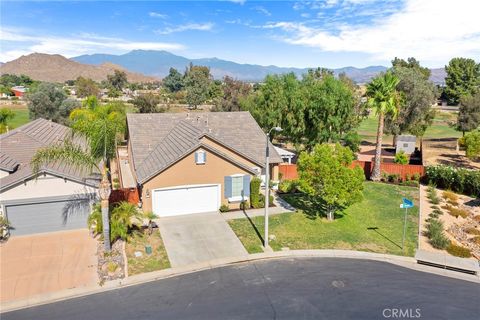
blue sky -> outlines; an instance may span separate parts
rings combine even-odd
[[[68,57],[91,53],[109,53],[120,54],[135,49],[147,49],[164,50],[191,58],[216,57],[243,63],[300,67],[326,67],[386,65],[396,56],[404,58],[414,56],[427,66],[438,67],[445,65],[450,58],[457,56],[471,57],[480,60],[480,24],[477,16],[480,11],[480,1],[472,0],[332,0],[310,1],[235,1],[133,1],[79,1],[75,2],[59,1],[1,1],[0,60],[4,62],[32,52],[57,53]]]

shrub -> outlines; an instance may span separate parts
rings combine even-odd
[[[404,151],[399,151],[401,152],[396,153],[394,160],[394,162],[398,164],[407,165],[409,163],[409,159],[408,155],[406,155]]]
[[[448,212],[448,213],[456,218],[457,218],[460,216],[463,218],[467,218],[469,214],[469,212],[463,209],[456,208],[450,205],[446,205],[445,208]]]
[[[240,209],[242,210],[246,210],[250,208],[250,204],[249,204],[248,200],[244,200],[246,201],[242,201],[240,204]]]
[[[110,261],[107,265],[107,269],[109,273],[113,273],[117,270],[118,266],[118,264],[114,262]]]
[[[296,180],[284,180],[280,182],[279,187],[280,192],[285,193],[292,193],[297,191],[298,181]]]
[[[474,228],[475,227],[471,227],[469,228],[468,228],[464,231],[467,231],[465,232],[472,235],[476,235],[480,236],[480,229]]]
[[[261,179],[257,177],[255,177],[251,180],[250,185],[250,202],[252,207],[255,208],[259,208],[260,192]]]
[[[454,256],[459,257],[465,258],[469,258],[473,255],[471,255],[471,251],[467,248],[450,243],[450,244],[446,249],[448,253]]]
[[[451,191],[445,191],[442,193],[442,197],[446,200],[454,201],[454,202],[458,201],[458,196],[454,193]]]
[[[472,239],[473,243],[475,243],[475,244],[480,246],[480,236],[477,236]]]
[[[429,166],[426,169],[426,177],[429,183],[435,183],[439,188],[449,189],[456,192],[477,197],[480,195],[480,170],[470,170],[463,168],[456,168],[451,166],[441,165]]]
[[[222,204],[219,209],[220,212],[228,212],[229,210],[229,206],[225,204]]]
[[[260,208],[264,208],[265,206],[265,196],[262,194],[260,194],[259,207]],[[269,198],[269,206],[272,206],[274,199],[273,195],[270,195]]]
[[[427,225],[427,229],[426,234],[429,239],[430,242],[433,247],[439,249],[444,249],[449,245],[449,241],[448,239],[444,234],[444,230],[443,223],[440,221],[436,219],[431,219]]]
[[[414,175],[413,173],[412,179],[415,181],[419,182],[421,177],[419,173],[415,173]]]
[[[477,216],[474,216],[473,220],[479,222],[480,222],[480,215],[475,215]]]
[[[389,174],[388,177],[388,182],[397,183],[401,182],[401,178],[399,174]]]

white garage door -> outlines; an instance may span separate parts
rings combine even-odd
[[[154,190],[152,199],[153,205],[153,212],[161,217],[172,216],[187,214],[207,212],[217,211],[220,206],[220,185],[191,185],[175,188]]]

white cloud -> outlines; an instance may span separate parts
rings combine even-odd
[[[254,10],[265,15],[266,16],[271,16],[271,13],[265,8],[261,6],[256,6],[252,8]]]
[[[236,3],[242,5],[247,1],[245,0],[223,0],[226,1]]]
[[[150,12],[149,11],[149,16],[155,18],[159,18],[164,19],[168,18],[168,15],[156,12],[152,12],[154,11]]]
[[[279,22],[267,24],[263,28],[272,29],[279,29],[285,32],[280,36],[283,41],[293,44],[319,48],[324,51],[337,52],[360,52],[369,54],[373,60],[389,60],[397,56],[403,58],[413,56],[428,65],[439,65],[447,63],[451,58],[457,56],[480,57],[480,23],[478,23],[478,14],[480,10],[480,2],[467,0],[407,0],[403,8],[389,16],[375,19],[369,25],[357,26],[344,23],[328,30],[324,27],[313,26],[297,22]],[[348,0],[352,2],[367,1],[369,0]]]
[[[206,23],[191,23],[177,26],[173,27],[167,27],[163,29],[156,30],[155,33],[160,34],[164,34],[162,35],[169,34],[179,32],[189,31],[193,30],[200,31],[209,31],[213,29],[214,24],[210,22]]]
[[[47,35],[43,36],[35,36],[30,33],[16,29],[2,28],[0,31],[0,40],[4,42],[0,56],[0,61],[6,62],[18,58],[19,56],[35,52],[54,54],[60,54],[69,57],[85,54],[104,52],[123,52],[137,49],[154,50],[172,50],[172,51],[184,49],[183,45],[175,43],[154,42],[131,41],[124,39],[84,33],[68,37],[51,36]],[[11,50],[5,49],[8,44],[14,44],[14,49]]]

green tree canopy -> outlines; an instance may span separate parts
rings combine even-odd
[[[132,101],[133,105],[137,108],[139,113],[156,113],[165,112],[167,108],[161,108],[158,106],[160,102],[160,97],[151,93],[145,93],[147,94],[142,94],[138,96]]]
[[[196,109],[199,105],[203,103],[208,99],[210,90],[210,85],[212,81],[209,68],[202,66],[196,66],[190,65],[186,73],[184,80],[185,87],[186,93],[186,100],[190,107]]]
[[[343,147],[338,144],[334,145],[323,144],[315,146],[311,152],[302,152],[299,157],[298,163],[299,181],[301,189],[312,197],[312,199],[325,209],[326,214],[329,220],[333,220],[335,212],[361,200],[362,196],[364,176],[363,170],[359,167],[352,168],[350,167],[354,157],[352,152],[349,148]]]
[[[107,81],[109,85],[113,88],[118,91],[122,91],[122,89],[126,86],[128,82],[127,75],[124,71],[118,70],[114,70],[114,74],[112,75],[107,75]]]
[[[27,93],[26,97],[29,113],[31,119],[43,118],[51,120],[55,122],[64,124],[67,123],[69,113],[74,109],[80,106],[80,103],[75,100],[67,99],[67,96],[65,92],[61,87],[51,83],[41,83],[35,88]]]
[[[7,122],[15,117],[15,114],[11,109],[7,108],[1,108],[0,111],[0,134],[5,133],[7,130]]]
[[[183,75],[174,68],[170,68],[169,73],[163,80],[163,86],[169,90],[171,92],[177,92],[183,89],[184,85],[184,79]]]
[[[4,86],[10,88],[16,86],[23,86],[28,87],[34,83],[34,80],[33,80],[29,77],[25,75],[6,74],[2,74],[0,77],[0,86]]]
[[[459,112],[458,116],[457,121],[456,129],[464,133],[469,131],[474,130],[480,127],[480,92],[473,95],[462,97],[460,101]]]
[[[87,97],[90,96],[97,96],[97,98],[100,94],[100,90],[97,84],[93,80],[89,78],[85,78],[80,76],[76,79],[75,83],[76,89],[76,95],[81,98]]]
[[[224,76],[223,82],[221,86],[222,92],[221,97],[217,99],[214,111],[238,111],[242,110],[241,101],[247,97],[251,93],[252,89],[250,85],[246,83],[232,78],[228,76]]]
[[[396,57],[391,61],[393,69],[402,68],[408,68],[418,70],[422,75],[425,80],[428,80],[431,74],[431,72],[429,68],[423,67],[421,66],[419,61],[418,61],[413,57],[409,57],[406,62],[404,59],[403,59]]]
[[[462,139],[462,143],[465,148],[467,158],[471,159],[472,160],[480,159],[480,129],[474,131],[472,131],[466,134],[465,135]]]
[[[449,104],[457,105],[462,97],[475,94],[479,91],[480,81],[480,63],[476,63],[474,59],[460,58],[453,58],[445,68],[447,72],[445,94]]]
[[[413,66],[393,65],[393,73],[399,80],[396,90],[400,93],[401,96],[398,116],[394,117],[390,114],[385,115],[385,132],[394,135],[399,135],[405,133],[409,133],[418,136],[423,136],[427,128],[432,124],[435,114],[432,107],[436,99],[436,92],[434,84],[427,79],[424,69],[429,70],[421,67],[418,62]]]

